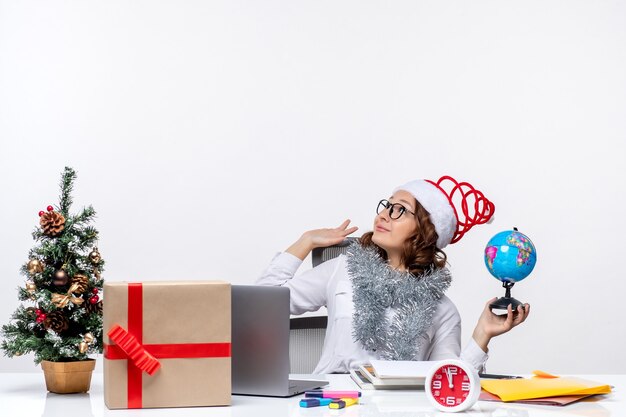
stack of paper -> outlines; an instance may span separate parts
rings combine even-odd
[[[362,389],[424,389],[426,374],[433,364],[433,362],[423,361],[389,361],[373,360],[371,365],[362,365],[356,370],[350,372],[353,379]]]
[[[611,393],[611,389],[609,385],[574,377],[559,377],[540,371],[534,371],[534,377],[529,379],[488,379],[480,381],[482,388],[493,396],[485,395],[480,399],[493,400],[500,400],[504,402],[529,402],[556,405],[564,405],[591,395]]]

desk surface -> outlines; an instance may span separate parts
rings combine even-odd
[[[93,374],[91,392],[84,394],[60,395],[47,393],[42,373],[0,373],[0,416],[90,417],[109,416],[123,417],[128,416],[175,416],[236,417],[244,416],[261,417],[277,417],[286,416],[307,417],[330,416],[361,417],[368,416],[409,417],[434,417],[453,416],[454,414],[436,412],[429,404],[423,391],[376,391],[364,390],[360,405],[340,410],[332,410],[327,407],[309,408],[299,408],[298,403],[302,395],[290,398],[274,398],[233,396],[231,407],[221,407],[133,410],[108,410],[104,404],[102,374]],[[538,416],[561,417],[577,417],[581,416],[598,417],[621,416],[626,415],[626,398],[622,387],[626,386],[626,375],[583,375],[584,378],[613,385],[614,393],[604,396],[598,396],[563,407],[508,404],[480,401],[470,410],[462,415],[500,417],[534,417]],[[329,389],[359,389],[347,375],[328,375]]]

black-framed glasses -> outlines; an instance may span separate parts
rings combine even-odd
[[[405,212],[416,215],[401,204],[397,203],[392,203],[385,199],[382,199],[378,204],[376,211],[378,215],[385,210],[389,208],[389,216],[392,220],[396,220],[400,218]]]

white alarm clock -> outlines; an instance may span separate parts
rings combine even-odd
[[[478,399],[481,391],[480,379],[477,371],[469,364],[459,360],[451,359],[438,362],[428,371],[425,384],[425,392],[432,405],[440,411],[449,412],[458,412],[466,410],[473,406]]]

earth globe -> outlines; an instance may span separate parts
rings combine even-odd
[[[500,298],[489,306],[493,309],[499,309],[506,310],[509,303],[514,311],[522,303],[511,296],[511,289],[515,283],[523,280],[531,273],[535,266],[536,262],[536,250],[534,245],[530,239],[524,234],[519,232],[517,228],[513,228],[513,230],[502,231],[491,238],[486,246],[484,260],[488,271],[497,279],[502,282],[502,285],[505,289],[505,296]]]

